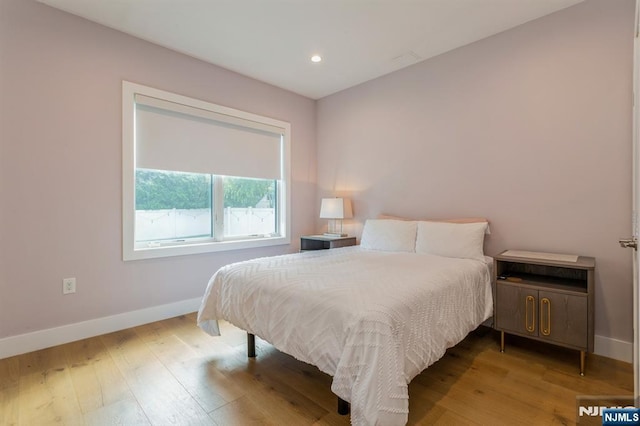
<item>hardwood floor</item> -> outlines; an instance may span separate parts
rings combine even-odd
[[[258,338],[256,360],[246,358],[246,333],[222,321],[222,337],[208,337],[195,326],[195,313],[19,356],[0,360],[0,425],[170,425],[349,425],[349,417],[336,414],[337,399],[330,391],[331,377],[278,351]],[[541,344],[509,336],[505,353],[499,353],[498,333],[481,327],[411,382],[409,424],[437,425],[506,424],[576,424],[576,395],[623,395],[633,393],[632,365],[593,355],[588,356],[585,378],[578,375],[578,352]]]

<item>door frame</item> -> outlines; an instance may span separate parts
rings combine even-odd
[[[640,0],[636,0],[634,41],[633,98],[633,115],[632,120],[633,124],[632,145],[632,232],[633,238],[639,239],[640,183],[639,179],[640,175],[640,99],[638,95],[640,88],[640,41],[639,37],[640,29]],[[640,289],[640,270],[639,266],[640,260],[640,251],[634,249],[633,254],[633,356],[634,378],[634,399],[636,407],[640,407]]]

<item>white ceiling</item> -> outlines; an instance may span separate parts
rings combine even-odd
[[[579,0],[37,0],[43,3],[180,52],[311,98],[317,99],[500,32],[583,1]],[[309,60],[313,54],[322,54],[322,62],[315,64]]]

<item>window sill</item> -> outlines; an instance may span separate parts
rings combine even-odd
[[[241,249],[256,248],[290,244],[290,237],[270,237],[266,238],[252,239],[229,241],[196,243],[192,243],[181,245],[169,245],[153,247],[144,247],[138,248],[124,247],[123,254],[123,260],[126,261],[178,256],[235,250]]]

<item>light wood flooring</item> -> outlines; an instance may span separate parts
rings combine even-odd
[[[257,356],[254,361],[246,358],[246,333],[226,323],[221,323],[222,337],[210,337],[195,326],[195,313],[19,356],[0,360],[0,425],[172,425],[349,425],[349,417],[336,414],[336,398],[330,391],[331,377],[279,351],[257,338]],[[574,424],[576,420],[576,395],[619,395],[633,393],[632,365],[593,355],[588,355],[586,377],[578,375],[579,352],[541,344],[509,336],[505,353],[499,353],[498,333],[481,327],[411,382],[409,424],[440,425],[497,424]]]

